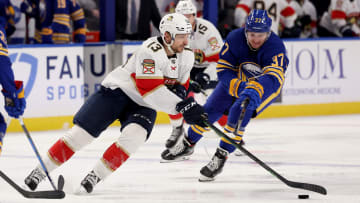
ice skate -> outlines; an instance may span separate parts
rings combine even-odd
[[[94,171],[92,171],[82,180],[81,185],[81,186],[78,192],[81,193],[82,193],[83,189],[88,193],[91,193],[93,191],[94,187],[97,183],[101,181],[100,177],[96,175]]]
[[[38,184],[44,179],[45,179],[46,175],[41,169],[37,168],[35,168],[25,179],[25,184],[33,191],[37,188]]]
[[[189,159],[189,156],[194,153],[194,148],[195,144],[191,144],[189,140],[188,140],[186,136],[184,136],[184,138],[178,143],[173,147],[164,151],[163,151],[161,155],[162,159],[160,162],[163,163],[169,162],[180,161]]]
[[[166,145],[165,143],[166,148],[170,148],[174,146],[176,144],[180,137],[182,137],[185,133],[185,131],[182,124],[181,126],[175,127],[174,126],[172,132],[170,136],[166,141]]]
[[[244,153],[237,149],[236,149],[234,153],[235,156],[244,156],[245,154]],[[243,146],[245,145],[245,142],[242,140],[241,139],[240,145]]]
[[[205,182],[212,181],[216,178],[214,177],[223,171],[222,170],[227,159],[228,153],[227,151],[221,148],[217,148],[216,152],[209,163],[200,170],[200,175],[201,173],[199,180],[201,182]]]

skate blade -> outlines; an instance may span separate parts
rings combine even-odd
[[[77,187],[73,193],[75,195],[83,196],[84,195],[89,195],[89,192],[88,194],[84,187],[80,186],[78,188]]]
[[[213,178],[207,177],[201,174],[198,180],[200,181],[198,182],[210,182],[215,180],[215,178]]]
[[[237,156],[245,156],[245,155],[242,151],[238,150],[235,150],[234,155]]]
[[[178,162],[188,160],[191,158],[188,156],[184,156],[186,157],[177,158],[179,159],[169,160],[162,159],[161,158],[160,163],[165,163]]]

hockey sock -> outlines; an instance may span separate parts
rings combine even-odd
[[[223,115],[217,122],[223,127],[226,125],[228,116],[227,115]]]
[[[74,152],[67,144],[63,139],[59,139],[48,151],[48,155],[55,163],[55,164],[59,166],[65,162],[73,156]]]
[[[102,160],[108,168],[114,171],[122,165],[129,157],[128,153],[126,152],[117,145],[117,142],[115,142],[109,147],[103,155]]]

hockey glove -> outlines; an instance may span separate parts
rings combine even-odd
[[[193,80],[191,80],[190,83],[189,90],[195,93],[200,93],[201,91],[201,85],[197,82]]]
[[[351,27],[353,26],[351,24],[347,24],[343,26],[339,29],[341,30],[339,30],[343,37],[352,37],[356,36],[356,34],[352,29]]]
[[[249,98],[249,102],[247,107],[245,116],[241,124],[240,124],[243,129],[247,125],[257,108],[260,104],[261,102],[261,98],[259,94],[255,89],[251,88],[245,88],[243,92],[240,95],[240,96],[234,103],[230,109],[228,119],[227,125],[228,129],[235,129],[238,124],[238,120],[242,110],[242,106],[241,106],[243,102],[246,98]]]
[[[179,84],[174,84],[176,85],[168,86],[168,89],[174,93],[179,97],[182,99],[185,99],[187,96],[187,90],[183,85]]]
[[[195,79],[196,83],[197,81],[201,87],[201,89],[202,89],[206,90],[208,87],[210,83],[210,77],[207,73],[201,72],[197,74],[196,73]]]
[[[3,89],[2,92],[5,98],[5,110],[7,111],[8,115],[12,117],[17,118],[23,114],[26,106],[26,102],[24,97],[23,82],[21,81],[15,81],[16,91],[11,93]]]
[[[193,124],[198,125],[202,127],[207,127],[203,121],[203,120],[207,118],[207,114],[205,113],[204,108],[200,105],[196,103],[193,97],[190,97],[180,102],[176,105],[176,110],[181,113],[182,113],[183,116],[185,121],[189,124]]]

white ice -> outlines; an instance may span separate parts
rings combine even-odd
[[[65,199],[59,200],[26,199],[0,178],[0,203],[42,202],[106,203],[115,202],[155,202],[204,202],[208,203],[219,202],[223,203],[238,202],[270,203],[275,202],[310,202],[339,203],[360,202],[360,115],[346,115],[341,116],[308,117],[294,118],[253,120],[248,127],[245,136],[246,148],[287,179],[294,181],[318,184],[323,186],[329,191],[326,196],[312,192],[298,189],[290,188],[246,156],[230,156],[223,171],[214,182],[204,183],[198,182],[199,170],[208,163],[218,143],[217,135],[211,133],[197,144],[194,155],[188,161],[172,163],[160,163],[160,154],[164,149],[164,144],[171,130],[170,125],[156,125],[150,138],[131,158],[106,180],[98,184],[92,194],[79,196],[74,193],[83,178],[102,155],[104,151],[119,135],[119,127],[113,127],[104,132],[101,137],[77,153],[65,164],[50,174],[55,181],[60,173],[65,177]],[[2,155],[0,157],[0,169],[20,185],[23,185],[23,180],[36,165],[38,161],[27,139],[23,133],[8,133],[5,138]],[[33,139],[42,155],[66,131],[48,131],[46,132],[30,132]],[[48,181],[44,181],[39,186],[38,190],[50,190],[51,186]],[[311,197],[306,200],[297,199],[298,194],[307,194]]]

